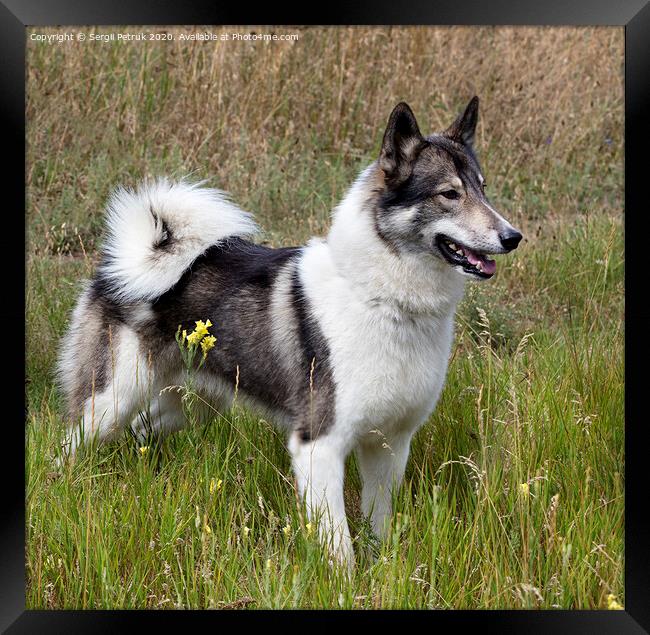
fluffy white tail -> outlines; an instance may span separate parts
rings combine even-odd
[[[107,205],[107,234],[98,274],[111,297],[119,302],[152,301],[170,289],[199,255],[211,246],[230,237],[250,237],[258,231],[252,216],[231,203],[224,192],[184,181],[170,182],[166,178],[144,183],[135,190],[117,189]]]

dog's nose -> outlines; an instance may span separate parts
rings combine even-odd
[[[522,238],[522,234],[515,230],[513,230],[506,233],[499,235],[500,240],[503,248],[509,251],[516,249],[518,245]]]

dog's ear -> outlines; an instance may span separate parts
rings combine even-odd
[[[410,176],[412,169],[412,163],[424,141],[419,129],[416,119],[410,107],[402,101],[393,110],[390,116],[386,130],[384,134],[379,161],[379,165],[384,173],[387,184],[394,187],[405,181]]]
[[[464,111],[445,132],[445,135],[458,142],[471,147],[473,144],[478,118],[478,112],[479,100],[478,96],[474,96],[470,101]]]

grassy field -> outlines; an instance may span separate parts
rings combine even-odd
[[[282,29],[275,32],[300,34],[296,42],[39,43],[28,40],[27,299],[26,551],[28,608],[606,608],[623,603],[624,424],[623,419],[623,29],[402,28]],[[327,563],[298,503],[283,438],[268,423],[235,406],[142,452],[131,438],[101,449],[58,473],[53,463],[64,429],[61,399],[52,378],[58,344],[82,279],[92,273],[101,236],[102,206],[113,187],[153,174],[192,175],[231,192],[236,202],[255,212],[271,245],[294,244],[327,231],[330,212],[360,168],[376,157],[387,116],[397,100],[409,101],[426,133],[443,128],[475,92],[482,100],[477,144],[492,201],[527,237],[515,254],[499,258],[497,277],[488,283],[470,284],[457,318],[457,336],[445,390],[436,411],[415,438],[403,488],[396,496],[391,538],[377,545],[359,514],[359,478],[351,458],[346,496],[359,564],[350,582]]]

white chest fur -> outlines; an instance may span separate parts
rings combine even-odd
[[[462,289],[443,302],[438,298],[437,311],[415,313],[405,310],[397,303],[369,296],[367,288],[361,288],[337,270],[327,243],[313,241],[305,251],[301,264],[301,277],[314,314],[330,346],[330,361],[336,384],[336,427],[346,427],[351,438],[361,436],[376,428],[387,435],[402,429],[415,430],[434,408],[444,383],[453,337],[453,325],[455,308]]]

